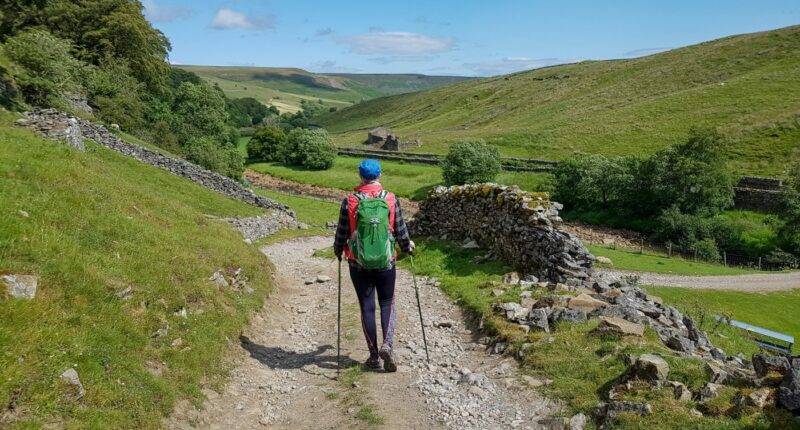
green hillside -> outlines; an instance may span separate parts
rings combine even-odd
[[[468,79],[462,77],[440,76],[430,76],[415,74],[321,74],[309,72],[298,68],[240,67],[211,66],[177,66],[183,69],[194,72],[210,82],[218,84],[229,97],[253,97],[267,104],[274,105],[283,111],[293,112],[300,109],[300,101],[304,99],[315,101],[321,99],[324,104],[342,108],[362,101],[384,96],[423,90]]]
[[[498,146],[504,155],[559,159],[580,153],[629,154],[649,154],[665,146],[685,140],[689,128],[694,125],[715,126],[737,141],[731,148],[733,166],[738,172],[765,175],[780,175],[789,159],[800,156],[800,26],[771,31],[730,37],[636,59],[604,61],[589,61],[458,83],[422,92],[386,97],[360,104],[320,117],[317,121],[334,133],[338,144],[353,145],[364,141],[366,130],[379,125],[390,127],[401,136],[419,136],[425,145],[419,151],[444,153],[449,143],[464,137],[481,137]]]
[[[254,247],[243,244],[242,237],[225,223],[204,216],[260,215],[263,211],[239,202],[90,142],[85,153],[71,150],[64,145],[37,137],[30,131],[12,125],[16,116],[7,112],[0,114],[0,274],[33,274],[40,277],[36,297],[30,301],[8,297],[4,283],[0,287],[0,429],[66,428],[71,429],[161,429],[163,417],[172,412],[176,399],[201,400],[201,387],[220,387],[227,369],[223,362],[229,339],[234,339],[252,311],[258,309],[270,287],[269,261]],[[221,289],[207,280],[216,270],[243,268],[254,294]],[[75,368],[87,393],[81,399],[59,376],[68,368]]]

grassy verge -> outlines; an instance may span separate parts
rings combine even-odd
[[[38,138],[29,131],[11,126],[15,116],[0,113],[0,250],[0,273],[37,274],[40,278],[36,299],[25,301],[0,295],[0,416],[10,413],[0,427],[7,428],[161,428],[163,417],[171,412],[176,398],[202,399],[201,386],[220,387],[227,371],[222,362],[230,339],[234,339],[252,311],[259,308],[270,287],[268,263],[255,247],[246,246],[239,235],[224,223],[207,219],[204,214],[219,216],[249,216],[264,212],[91,143],[85,153],[70,150],[63,145]],[[242,267],[255,294],[240,294],[215,287],[208,279],[215,270]],[[76,368],[87,393],[81,400],[70,396],[58,376],[68,368]],[[117,297],[126,288],[131,288],[127,300]],[[187,319],[175,314],[182,309],[189,311]]]
[[[800,289],[781,292],[763,293],[750,293],[730,291],[710,290],[697,290],[680,288],[660,287],[645,287],[651,292],[661,297],[667,302],[691,314],[698,315],[703,311],[706,315],[707,323],[705,327],[710,328],[712,324],[711,315],[729,315],[734,319],[752,324],[775,331],[786,333],[800,340],[800,321],[797,317],[797,313],[800,308]],[[724,347],[725,339],[713,340]],[[740,346],[732,345],[733,351],[744,349]],[[753,346],[748,343],[746,352],[752,352]]]
[[[358,181],[358,165],[362,159],[346,157],[338,157],[331,169],[322,172],[304,169],[300,167],[283,165],[276,163],[257,163],[247,166],[255,171],[298,182],[347,190],[351,190]],[[441,169],[437,166],[432,166],[385,161],[381,161],[384,176],[382,180],[383,185],[400,196],[418,200],[425,198],[429,190],[442,182]],[[498,175],[496,182],[511,185],[517,185],[524,189],[531,191],[543,190],[550,175],[522,172],[503,172]]]
[[[756,273],[755,271],[742,268],[732,267],[717,264],[702,262],[695,262],[677,257],[668,258],[664,256],[649,254],[642,254],[638,251],[623,249],[614,249],[596,245],[587,244],[587,248],[596,256],[604,256],[612,260],[614,269],[667,274],[682,275],[735,275]],[[606,267],[601,264],[597,267]]]

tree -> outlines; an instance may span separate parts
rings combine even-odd
[[[55,105],[63,108],[66,95],[83,95],[84,91],[81,85],[80,77],[85,74],[94,73],[88,65],[78,60],[71,55],[72,45],[69,41],[55,37],[45,30],[40,29],[22,32],[6,41],[5,50],[11,60],[20,66],[24,68],[24,72],[16,78],[23,96],[27,102],[35,105],[46,106]]]
[[[666,148],[648,160],[642,171],[650,175],[649,180],[651,196],[651,205],[661,201],[661,207],[655,206],[651,209],[658,210],[674,205],[683,212],[713,215],[733,205],[734,179],[727,166],[725,152],[727,143],[717,131],[710,129],[691,129],[687,142]]]
[[[573,209],[582,209],[618,207],[628,198],[627,194],[634,183],[638,173],[639,159],[632,157],[618,157],[610,158],[597,154],[571,158],[560,163],[554,173],[553,181],[554,185],[554,196],[557,200]]]
[[[225,101],[218,91],[206,84],[202,83],[198,85],[183,81],[176,90],[172,107],[173,117],[172,129],[175,130],[182,145],[193,139],[204,137],[214,139],[220,142],[230,142],[230,137],[227,125],[228,117]]]
[[[337,154],[337,150],[327,132],[323,129],[310,130],[297,128],[293,130],[289,133],[287,143],[279,154],[278,161],[290,165],[300,165],[317,170],[330,168],[332,166]]]
[[[266,106],[257,100],[251,97],[244,97],[246,98],[229,99],[227,108],[233,124],[238,127],[251,127],[260,124],[262,121],[270,112]]]
[[[288,141],[286,134],[280,128],[272,126],[266,126],[258,128],[248,143],[247,147],[248,157],[252,159],[256,159],[266,161],[276,161],[286,145]]]
[[[493,181],[501,168],[498,149],[488,145],[482,140],[477,140],[466,140],[455,143],[451,146],[447,155],[442,163],[443,177],[446,185],[455,185]]]
[[[785,220],[785,224],[780,230],[778,235],[781,239],[781,247],[785,250],[792,253],[796,256],[800,256],[800,160],[798,160],[790,168],[788,179],[782,190],[782,195],[784,206],[782,215]]]
[[[216,141],[210,138],[196,138],[187,143],[184,149],[184,155],[186,159],[207,169],[235,179],[240,179],[244,170],[243,157],[235,148],[227,146],[222,146]]]
[[[171,47],[165,35],[151,26],[142,13],[142,4],[136,0],[34,0],[30,1],[3,1],[3,12],[0,16],[0,37],[8,37],[35,27],[46,29],[56,37],[72,41],[76,47],[75,57],[98,67],[110,58],[125,62],[130,66],[132,75],[152,91],[162,91],[170,66],[165,59]]]
[[[338,155],[338,151],[327,132],[323,129],[316,129],[314,130],[307,130],[301,136],[297,144],[298,152],[300,156],[300,164],[312,170],[326,170],[332,167],[336,157]]]

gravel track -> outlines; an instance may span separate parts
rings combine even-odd
[[[632,275],[639,276],[641,284],[646,285],[675,287],[697,289],[715,289],[748,292],[762,292],[781,291],[795,289],[800,289],[800,272],[765,273],[742,275],[708,276],[685,276],[616,270],[602,269],[602,271],[613,276],[627,276]]]
[[[372,424],[359,417],[359,408],[369,404],[384,422],[382,428],[413,429],[445,428],[450,429],[539,428],[537,420],[561,411],[561,403],[544,398],[521,381],[516,362],[511,358],[488,354],[468,328],[463,313],[429,280],[418,278],[431,360],[426,363],[411,274],[399,269],[396,296],[397,318],[395,354],[400,367],[396,373],[366,372],[355,387],[345,387],[336,378],[336,288],[337,262],[312,256],[314,250],[331,246],[332,236],[297,239],[261,248],[275,266],[275,289],[263,308],[238,340],[240,346],[234,354],[231,380],[221,392],[204,390],[207,399],[200,410],[183,401],[166,425],[174,429],[306,429],[372,428]],[[361,331],[355,295],[345,269],[342,288],[343,312],[342,356],[346,367],[364,361],[368,355]],[[345,403],[348,396],[357,396],[359,405]],[[321,276],[324,282],[306,282]],[[437,327],[449,320],[451,327]]]

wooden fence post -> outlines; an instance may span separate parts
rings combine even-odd
[[[727,266],[727,256],[726,251],[723,251],[723,257],[724,265]]]
[[[644,239],[642,238],[641,237],[640,254],[644,254]]]
[[[761,256],[759,256],[758,259],[758,270],[761,270]]]
[[[667,244],[668,250],[668,258],[671,258],[672,254],[672,244],[670,243]]]

